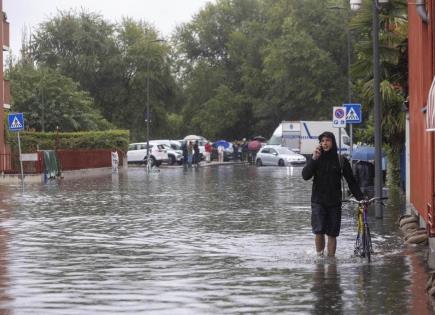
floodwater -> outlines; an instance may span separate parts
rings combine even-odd
[[[45,185],[4,186],[0,189],[0,314],[231,314],[430,314],[430,307],[425,294],[426,270],[424,247],[404,246],[396,222],[402,211],[399,198],[394,196],[389,202],[382,220],[370,218],[375,253],[371,264],[352,256],[356,226],[353,205],[346,204],[343,213],[342,233],[338,240],[337,256],[335,260],[316,258],[310,226],[310,201],[311,183],[301,180],[301,168],[239,166],[204,167],[197,169],[169,168],[147,175],[142,167],[130,168],[126,173],[49,183]]]

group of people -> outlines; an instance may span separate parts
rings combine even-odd
[[[245,137],[242,141],[234,141],[232,144],[232,152],[228,153],[223,145],[216,143],[214,144],[210,142],[205,143],[203,152],[200,151],[199,143],[198,140],[192,141],[186,140],[182,142],[181,148],[183,152],[183,163],[186,167],[199,166],[200,161],[203,159],[208,163],[215,159],[216,160],[221,163],[225,160],[231,159],[235,161],[239,160],[243,162],[248,162],[252,159],[252,155],[256,153],[251,151],[248,146],[248,142]]]
[[[314,151],[312,157],[307,163],[302,171],[302,176],[304,180],[313,179],[311,199],[311,221],[312,231],[315,236],[315,246],[318,256],[323,256],[325,248],[327,249],[327,256],[334,258],[337,244],[336,238],[339,236],[341,224],[341,211],[342,201],[341,178],[344,177],[353,196],[358,200],[373,197],[374,175],[374,166],[372,162],[368,161],[357,161],[352,170],[349,160],[338,155],[336,139],[333,133],[329,132],[324,132],[319,137],[319,145]]]
[[[181,148],[183,153],[183,164],[190,167],[194,166],[198,167],[201,160],[201,158],[198,139],[197,141],[183,141],[182,144]]]

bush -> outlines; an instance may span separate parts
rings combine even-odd
[[[21,148],[22,152],[34,152],[38,150],[73,149],[110,149],[115,148],[120,151],[127,152],[129,141],[129,130],[109,130],[107,131],[73,132],[58,133],[56,132],[20,132]],[[9,132],[7,141],[11,146],[13,151],[18,151],[17,135],[15,133]]]

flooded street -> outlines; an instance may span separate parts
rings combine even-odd
[[[425,293],[425,252],[420,248],[403,246],[396,222],[402,211],[396,197],[389,201],[383,220],[376,220],[372,211],[369,220],[375,253],[370,264],[353,256],[353,245],[356,232],[355,205],[346,204],[343,213],[342,231],[338,241],[337,260],[316,258],[310,224],[310,203],[311,181],[306,182],[301,179],[301,168],[229,166],[194,169],[166,168],[147,176],[143,168],[131,168],[125,173],[38,185],[26,185],[23,192],[20,186],[2,186],[0,209],[0,308],[3,314],[277,314],[431,314]]]

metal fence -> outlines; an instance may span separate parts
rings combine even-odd
[[[98,149],[94,150],[57,150],[56,153],[60,166],[61,170],[75,170],[91,168],[111,167],[111,150],[103,149]]]
[[[36,159],[32,161],[22,161],[23,169],[23,173],[26,174],[35,174],[42,173],[43,171],[43,153],[44,152],[40,151],[35,153],[36,155]],[[21,172],[20,168],[20,164],[19,155],[16,151],[11,154],[11,169],[7,171],[4,172],[6,173],[17,174]]]
[[[111,167],[112,163],[111,158],[111,149],[96,149],[94,150],[57,150],[56,154],[60,167],[60,171],[76,170],[94,168]],[[44,158],[43,151],[37,151],[37,161],[23,161],[23,173],[28,174],[36,174],[44,172]],[[3,161],[9,161],[10,167],[2,169],[5,173],[16,174],[20,174],[20,163],[18,153],[13,154],[6,154],[0,155],[0,165],[3,165]],[[119,161],[119,165],[123,165],[125,156],[122,152],[118,151]]]
[[[0,171],[5,172],[7,172],[11,170],[12,169],[11,160],[11,154],[9,153],[3,153],[5,154],[0,154]]]

